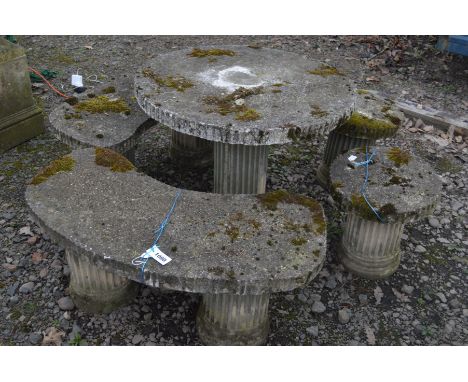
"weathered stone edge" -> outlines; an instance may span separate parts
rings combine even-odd
[[[183,116],[168,110],[151,102],[149,98],[144,95],[142,90],[135,83],[135,96],[139,105],[150,117],[176,131],[211,141],[233,144],[254,145],[269,145],[290,143],[294,140],[287,136],[291,134],[289,128],[280,127],[270,130],[257,129],[253,128],[245,131],[236,131],[221,126],[190,120]],[[317,135],[325,135],[335,128],[341,120],[350,117],[355,107],[355,102],[348,109],[343,108],[340,115],[325,122],[312,125],[305,127],[300,127],[301,130],[298,136]]]

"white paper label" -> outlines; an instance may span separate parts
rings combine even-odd
[[[348,157],[348,160],[352,162],[356,160],[357,158],[357,156],[353,155],[352,155]]]
[[[72,85],[76,87],[83,87],[83,77],[81,75],[75,74],[73,76],[72,74],[71,81]]]
[[[162,265],[165,265],[171,261],[172,259],[161,251],[156,245],[151,246],[148,250],[141,256],[146,258],[150,257],[154,259]]]

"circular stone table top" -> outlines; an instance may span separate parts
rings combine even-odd
[[[440,196],[442,185],[441,180],[431,167],[425,161],[409,152],[397,147],[371,147],[368,153],[375,152],[372,162],[369,166],[369,172],[366,196],[374,208],[377,208],[384,221],[407,221],[416,220],[432,213]],[[351,166],[348,158],[352,155],[356,156],[355,162],[365,161],[365,153],[361,148],[350,150],[336,159],[330,169],[330,175],[332,186],[332,192],[335,198],[344,203],[348,208],[356,211],[363,217],[370,220],[377,219],[361,195],[361,188],[365,179],[365,166],[355,167]]]
[[[213,47],[189,48],[159,55],[145,64],[135,75],[135,93],[140,106],[152,118],[179,132],[209,140],[231,144],[262,145],[286,143],[297,137],[318,133],[326,133],[335,128],[340,119],[349,115],[354,106],[354,94],[349,77],[337,68],[285,51],[261,48],[257,49],[241,46],[221,46]]]

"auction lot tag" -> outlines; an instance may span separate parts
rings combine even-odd
[[[81,75],[75,74],[73,76],[72,74],[71,80],[72,86],[79,87],[83,87],[83,79]]]
[[[148,250],[141,256],[146,258],[150,257],[154,259],[162,265],[165,265],[171,261],[172,259],[161,251],[156,245],[151,246]]]

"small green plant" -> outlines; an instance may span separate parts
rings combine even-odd
[[[73,339],[69,341],[68,345],[69,344],[71,346],[80,346],[83,340],[80,333],[76,333]]]

